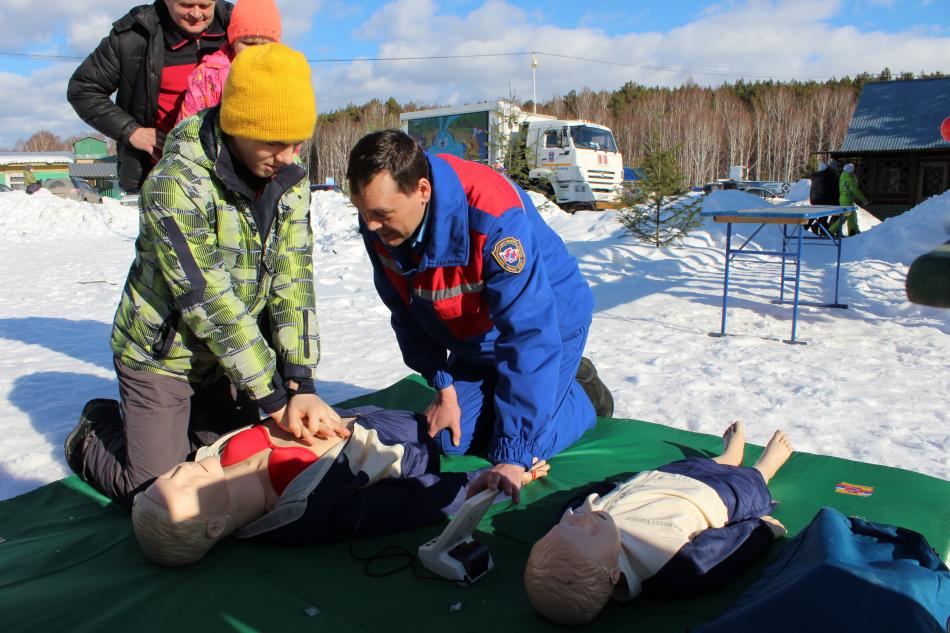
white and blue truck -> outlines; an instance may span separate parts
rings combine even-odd
[[[565,210],[611,207],[617,199],[623,177],[623,161],[612,132],[608,127],[584,120],[563,120],[550,116],[525,112],[507,100],[472,105],[405,112],[400,115],[402,129],[428,151],[451,154],[500,169],[511,169],[513,161],[519,158],[526,163],[530,185],[545,193]]]

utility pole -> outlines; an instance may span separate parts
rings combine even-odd
[[[537,114],[537,104],[536,81],[536,70],[538,66],[538,60],[535,51],[531,51],[531,60],[532,80],[533,90],[532,103],[533,113]]]

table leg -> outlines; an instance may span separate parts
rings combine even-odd
[[[731,249],[732,223],[727,223],[727,238],[725,254],[725,264],[724,281],[723,298],[720,336],[724,336],[726,329],[727,307],[729,284],[729,277],[731,254]]]
[[[836,249],[836,265],[835,288],[833,305],[836,307],[840,307],[839,298],[839,282],[840,276],[841,254],[843,238],[843,233],[836,238],[832,236]]]
[[[791,337],[789,344],[796,344],[797,321],[799,304],[800,278],[801,264],[803,245],[803,240],[804,226],[798,225],[798,234],[795,265],[795,277],[793,307],[793,315]]]
[[[786,276],[786,258],[783,253],[788,252],[788,225],[781,225],[782,235],[782,249],[780,276],[780,289],[779,304],[784,304],[784,291]]]

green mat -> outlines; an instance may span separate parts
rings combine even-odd
[[[0,631],[202,631],[387,631],[406,628],[418,631],[548,630],[554,628],[532,611],[520,579],[530,545],[550,527],[563,503],[596,480],[652,467],[686,456],[719,452],[721,439],[644,422],[606,419],[573,447],[552,460],[552,475],[525,488],[520,507],[499,503],[482,523],[479,538],[491,548],[496,569],[471,587],[415,578],[407,569],[387,578],[370,578],[343,543],[307,548],[283,548],[232,539],[219,545],[200,563],[190,568],[170,570],[155,567],[138,551],[127,514],[72,476],[0,504]],[[824,504],[875,521],[898,524],[923,533],[945,561],[950,543],[950,482],[906,471],[846,460],[795,453],[770,486],[780,504],[775,513],[794,536]],[[755,580],[766,560],[722,590],[698,599],[662,602],[611,603],[592,626],[599,631],[626,630],[633,626],[650,632],[683,631],[715,616]],[[417,378],[408,378],[378,393],[343,403],[345,407],[365,404],[423,410],[432,392]],[[354,543],[354,552],[364,557],[392,544],[412,549],[440,532],[442,525]],[[865,497],[835,493],[840,482],[873,487],[873,494]],[[480,459],[467,457],[445,460],[445,469],[463,470],[484,465]],[[762,449],[749,446],[745,463],[751,463]],[[775,558],[785,541],[775,544],[769,558]]]

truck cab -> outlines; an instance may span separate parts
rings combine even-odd
[[[548,191],[562,208],[595,208],[607,206],[616,198],[623,174],[622,158],[618,151],[613,135],[609,128],[584,121],[567,121],[544,118],[526,121],[521,126],[521,136],[525,143],[525,155],[530,165],[529,178]]]

